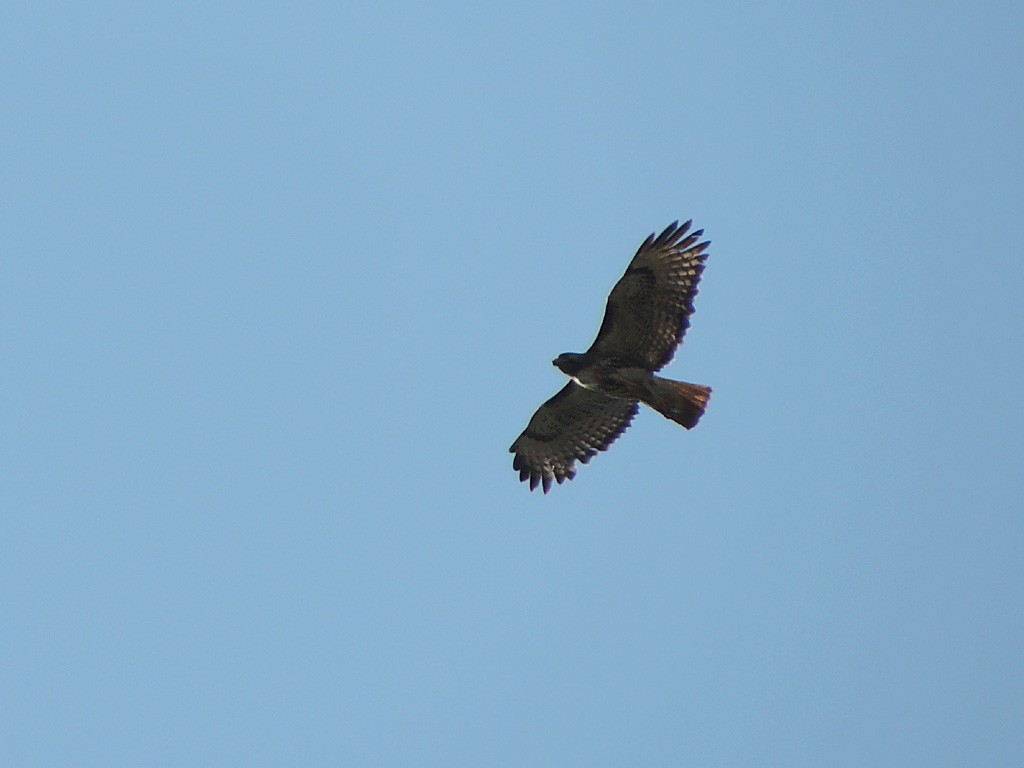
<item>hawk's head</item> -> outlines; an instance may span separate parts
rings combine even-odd
[[[562,353],[552,361],[556,367],[568,376],[572,377],[576,375],[584,365],[584,355],[577,353]]]

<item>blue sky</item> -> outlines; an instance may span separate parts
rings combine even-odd
[[[1024,12],[1015,3],[572,4],[380,3],[15,3],[1,24],[0,340],[3,354],[0,507],[0,763],[13,766],[1014,765],[1024,761],[1024,407],[1021,217],[1024,206]],[[551,358],[590,345],[608,292],[647,233],[691,216],[713,242],[690,332],[667,375],[715,387],[708,415],[691,433],[646,410],[615,446],[545,497],[518,483],[507,449],[536,407],[564,383]]]

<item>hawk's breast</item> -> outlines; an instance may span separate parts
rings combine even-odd
[[[628,399],[641,399],[642,393],[646,390],[647,382],[651,375],[646,369],[625,365],[613,358],[602,358],[592,364],[582,367],[573,378],[580,386],[612,397]]]

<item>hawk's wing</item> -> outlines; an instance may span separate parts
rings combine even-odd
[[[689,317],[693,312],[693,300],[707,254],[708,241],[699,242],[703,229],[687,234],[692,222],[688,221],[680,226],[676,221],[655,238],[653,232],[639,248],[624,274],[613,288],[608,298],[605,315],[596,339],[586,354],[619,358],[623,363],[658,371],[671,360],[689,325]]]
[[[629,425],[638,408],[636,401],[613,398],[582,387],[571,381],[567,385],[538,409],[523,432],[509,449],[515,456],[512,467],[520,472],[520,481],[529,479],[531,491],[541,483],[546,494],[554,478],[559,484],[575,476],[575,460],[586,463],[599,451],[605,450]]]

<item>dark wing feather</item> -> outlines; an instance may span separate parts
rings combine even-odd
[[[586,355],[619,358],[624,363],[656,371],[670,362],[689,325],[689,317],[693,312],[693,301],[707,254],[708,241],[698,242],[704,231],[699,229],[687,235],[692,222],[688,221],[680,226],[676,221],[655,238],[653,232],[640,247],[626,270],[609,295],[604,318],[596,339]]]
[[[526,428],[509,449],[515,456],[512,467],[520,472],[520,481],[529,480],[531,491],[541,483],[546,494],[554,478],[559,484],[576,476],[575,460],[585,463],[599,451],[605,450],[627,428],[638,409],[637,401],[612,398],[570,382],[537,410]]]

